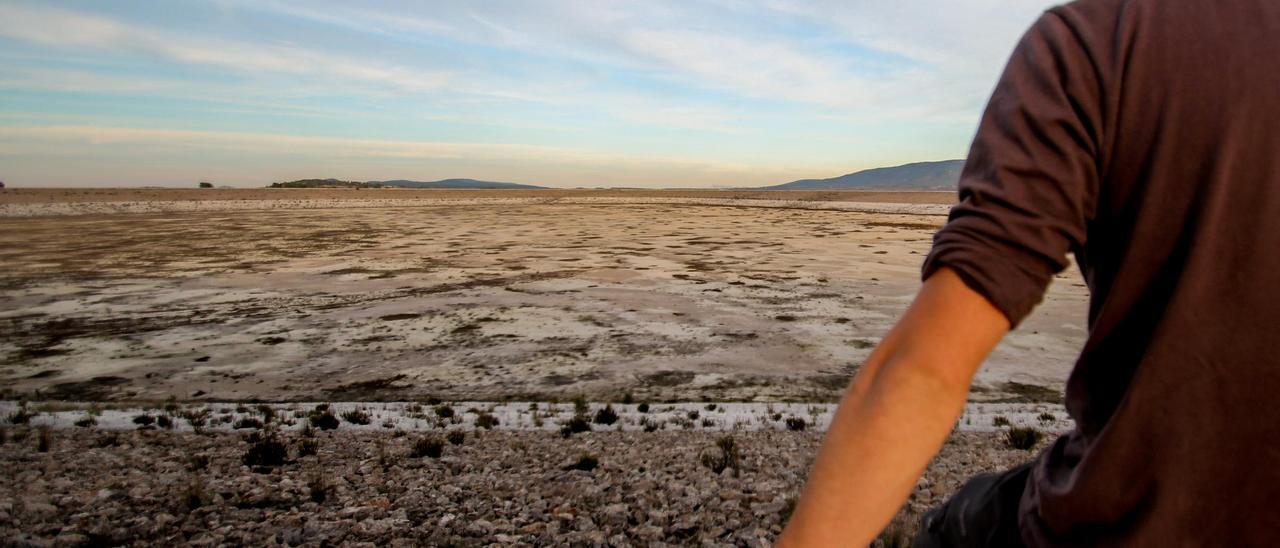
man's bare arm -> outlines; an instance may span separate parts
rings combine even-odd
[[[1011,326],[1005,316],[978,293],[968,287],[953,270],[942,268],[929,278],[906,313],[872,353],[849,387],[834,417],[801,498],[779,546],[867,546],[903,504],[927,465],[944,443],[964,407],[974,373]]]

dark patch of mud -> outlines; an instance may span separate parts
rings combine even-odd
[[[336,387],[323,389],[326,396],[331,399],[346,401],[392,401],[404,398],[405,393],[411,389],[411,385],[395,385],[408,377],[403,374],[398,374],[390,377],[348,383]]]
[[[111,399],[117,388],[129,383],[129,379],[116,376],[98,376],[85,381],[67,382],[55,384],[47,389],[40,391],[40,396],[45,399],[52,400],[79,401],[103,401]]]

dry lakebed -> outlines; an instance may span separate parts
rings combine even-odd
[[[487,545],[767,545],[779,533],[842,389],[919,288],[919,267],[955,196],[949,193],[588,191],[120,190],[0,190],[0,413],[3,425],[0,539],[11,545]],[[973,473],[1015,465],[1072,425],[1061,408],[1062,386],[1086,334],[1087,291],[1077,271],[1057,276],[1040,308],[1003,342],[977,375],[970,402],[952,437],[880,544],[910,534],[919,515]],[[1039,440],[1010,440],[1011,428],[1043,431]]]

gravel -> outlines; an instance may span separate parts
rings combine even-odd
[[[539,431],[471,431],[460,446],[445,442],[440,458],[410,456],[418,439],[444,436],[440,433],[344,430],[314,432],[314,439],[294,430],[277,434],[148,430],[48,429],[26,425],[4,427],[0,455],[0,543],[23,546],[134,545],[369,545],[386,546],[511,544],[764,546],[780,533],[821,439],[821,432],[597,431],[562,438],[558,433]],[[971,474],[1004,469],[1031,458],[1034,453],[1006,448],[997,432],[955,432],[890,528],[909,536],[920,513],[937,504]],[[250,467],[243,461],[253,439],[275,435],[289,450],[284,465]],[[739,468],[727,468],[718,475],[702,464],[701,454],[717,452],[716,439],[732,434],[739,453]],[[588,472],[574,468],[584,455],[595,456],[599,465]],[[298,450],[307,438],[316,441],[316,454],[298,457]]]

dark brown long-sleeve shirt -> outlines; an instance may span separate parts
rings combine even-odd
[[[1018,45],[988,105],[960,181],[960,199],[924,265],[924,276],[948,265],[1017,324],[1038,303],[1050,279],[1074,253],[1090,288],[1089,337],[1067,384],[1067,406],[1078,427],[1039,455],[1021,504],[1020,528],[1030,545],[1257,546],[1280,542],[1280,201],[1280,0],[1084,0],[1047,11]]]

